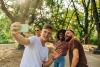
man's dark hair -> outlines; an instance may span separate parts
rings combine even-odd
[[[43,27],[43,29],[49,29],[53,30],[53,27],[49,24],[45,24]]]
[[[59,36],[61,32],[63,36],[65,36],[65,34],[66,30],[62,29],[58,31],[57,36],[58,41],[60,38]],[[65,39],[66,38],[64,38],[64,39]]]

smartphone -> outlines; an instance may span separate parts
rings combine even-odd
[[[20,28],[19,32],[28,32],[29,30],[29,25],[27,24],[21,24],[21,28]]]

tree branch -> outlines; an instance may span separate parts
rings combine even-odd
[[[13,22],[15,21],[15,19],[10,13],[7,9],[5,5],[3,0],[0,0],[1,8],[3,12],[7,15],[9,19]]]
[[[80,23],[79,16],[77,15],[79,15],[76,8],[74,3],[73,0],[72,1],[75,12],[76,18],[77,18],[77,22],[78,22],[80,27],[84,29],[84,28]]]

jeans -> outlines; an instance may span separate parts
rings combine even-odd
[[[65,60],[64,56],[61,56],[57,58],[54,62],[54,67],[65,67]]]

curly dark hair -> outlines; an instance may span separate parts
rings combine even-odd
[[[65,34],[66,30],[62,29],[60,29],[57,33],[56,38],[57,36],[57,40],[60,40],[60,37],[59,36],[61,32],[63,36],[63,39],[65,39]]]

